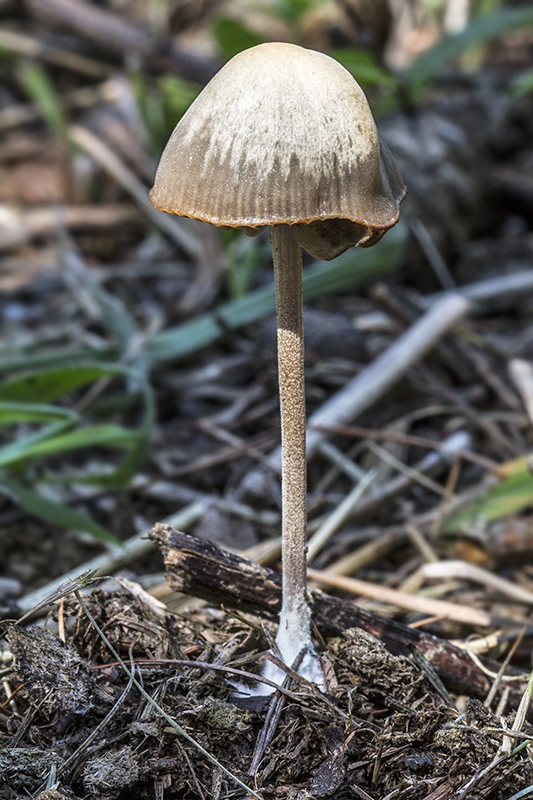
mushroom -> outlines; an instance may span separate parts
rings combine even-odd
[[[270,225],[271,231],[277,307],[279,380],[282,452],[282,606],[276,642],[286,664],[290,665],[300,656],[299,672],[316,683],[323,684],[323,674],[311,640],[306,578],[306,482],[304,356],[302,313],[302,248],[316,258],[331,260],[353,245],[370,246],[397,222],[405,188],[388,149],[381,141],[364,94],[350,73],[331,57],[290,44],[268,43],[240,52],[217,73],[178,123],[162,155],[150,197],[156,207],[177,215],[203,220],[220,227],[239,228],[253,234]],[[267,670],[267,676],[282,682],[284,672]]]

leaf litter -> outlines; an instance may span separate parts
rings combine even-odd
[[[325,695],[313,688],[293,686],[270,739],[253,774],[252,788],[262,797],[400,797],[427,798],[437,786],[441,797],[453,797],[499,755],[505,730],[499,717],[471,698],[462,714],[444,703],[423,672],[410,659],[387,652],[380,640],[353,628],[328,643],[328,688]],[[10,628],[8,635],[14,655],[13,675],[23,686],[15,699],[22,714],[32,716],[26,735],[31,747],[11,746],[8,740],[0,751],[4,780],[10,788],[5,798],[22,791],[37,792],[47,775],[62,777],[74,796],[112,798],[147,796],[166,775],[165,797],[244,796],[225,775],[217,793],[219,771],[166,723],[132,684],[118,711],[109,719],[109,712],[126,691],[128,680],[74,598],[66,599],[61,610],[70,643],[47,630]],[[251,782],[250,764],[265,718],[264,708],[235,702],[232,687],[225,679],[224,666],[238,668],[241,657],[247,655],[246,673],[269,644],[237,619],[200,608],[178,616],[165,609],[156,613],[136,596],[94,590],[85,602],[113,646],[130,662],[145,691],[205,749],[244,784]],[[533,781],[533,766],[526,748],[512,758],[502,758],[468,797],[496,797]],[[64,774],[61,768],[106,716],[109,721],[96,740]],[[216,658],[235,638],[240,642],[225,665]],[[522,733],[525,739],[533,730],[527,722]]]

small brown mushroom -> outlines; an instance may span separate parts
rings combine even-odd
[[[241,52],[225,65],[200,94],[175,129],[163,153],[151,194],[152,203],[162,210],[225,227],[253,230],[271,226],[278,322],[278,353],[282,446],[282,542],[283,600],[277,644],[288,665],[304,650],[299,672],[321,684],[322,672],[310,639],[310,612],[306,596],[306,499],[305,410],[301,246],[314,257],[330,260],[354,245],[371,246],[399,220],[399,205],[406,191],[389,151],[380,139],[364,93],[347,70],[328,56],[290,44],[269,43]]]

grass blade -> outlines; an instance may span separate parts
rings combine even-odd
[[[15,423],[42,422],[50,422],[73,423],[78,420],[78,415],[74,412],[70,410],[44,404],[10,402],[6,401],[0,401],[0,427]]]
[[[273,285],[251,292],[244,296],[223,304],[213,311],[179,326],[161,331],[147,343],[145,352],[149,360],[154,362],[184,358],[222,337],[227,329],[233,330],[264,318],[275,311],[275,293]],[[352,249],[330,263],[319,262],[304,271],[303,285],[304,299],[309,300],[319,296],[341,292],[365,280],[374,279],[385,272],[392,270],[399,262],[407,236],[406,226],[400,222],[376,247],[366,250]]]
[[[522,512],[528,508],[533,507],[533,477],[529,467],[530,457],[513,460],[502,465],[498,471],[502,479],[498,485],[488,491],[484,497],[475,501],[470,505],[448,519],[444,530],[450,532],[456,532],[469,527],[481,521],[488,522]]]
[[[49,456],[90,447],[100,447],[124,449],[131,449],[136,443],[140,432],[125,428],[121,426],[109,423],[105,424],[89,426],[57,436],[53,438],[34,443],[26,447],[23,456],[20,460],[25,459]],[[0,467],[5,465],[0,459]]]
[[[0,475],[0,491],[9,496],[12,500],[29,514],[46,522],[71,530],[89,533],[101,540],[116,545],[122,544],[113,534],[83,513],[58,502],[46,498],[34,491],[23,486],[18,481],[4,475]]]
[[[44,403],[50,403],[73,390],[94,382],[102,378],[125,373],[124,369],[112,365],[89,363],[80,365],[69,364],[62,367],[47,368],[40,370],[27,371],[3,382],[0,386],[0,400],[24,403],[31,402],[36,396]]]
[[[490,14],[478,17],[471,21],[464,30],[456,34],[446,36],[419,57],[406,73],[406,81],[415,92],[437,75],[443,66],[462,55],[469,48],[490,41],[514,30],[533,26],[533,8],[529,7],[522,8],[504,8]]]
[[[58,368],[62,366],[69,366],[86,362],[93,363],[100,360],[107,362],[119,358],[118,350],[111,348],[105,348],[101,350],[89,350],[85,349],[77,350],[68,349],[45,353],[24,352],[20,355],[8,355],[9,350],[3,350],[6,355],[2,356],[2,351],[0,347],[0,375],[12,375],[17,372],[24,371]]]

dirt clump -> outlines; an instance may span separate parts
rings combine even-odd
[[[266,800],[334,797],[339,800],[357,797],[377,799],[464,798],[491,800],[509,795],[533,783],[533,767],[525,748],[511,756],[501,750],[505,732],[500,719],[478,701],[470,700],[463,714],[446,704],[419,665],[409,658],[392,654],[373,636],[354,628],[329,641],[324,661],[328,687],[324,693],[302,681],[265,700],[236,699],[235,690],[226,679],[230,670],[236,670],[244,681],[258,666],[269,644],[255,631],[252,636],[245,620],[198,608],[182,615],[152,611],[141,600],[125,593],[106,594],[96,589],[86,603],[131,671],[129,679],[73,599],[64,602],[67,644],[48,629],[11,627],[6,635],[13,649],[14,673],[23,686],[8,717],[0,717],[0,798],[8,800],[45,789],[48,777],[55,775],[55,788],[69,798],[159,798],[187,800],[248,796],[242,783]],[[132,675],[159,708],[154,707],[133,681]],[[532,734],[526,723],[524,737]],[[169,724],[173,719],[183,732]]]

